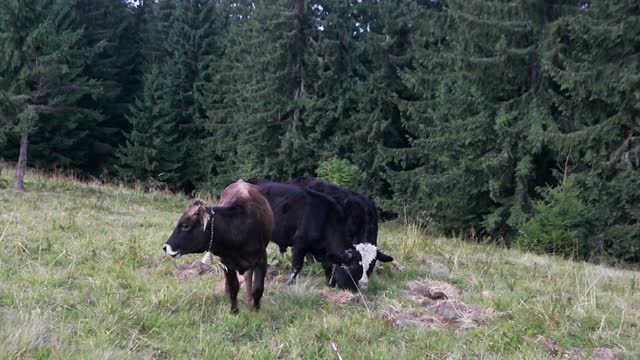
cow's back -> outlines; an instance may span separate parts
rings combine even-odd
[[[260,179],[253,178],[246,181],[257,187],[264,196],[270,205],[273,212],[274,225],[271,240],[280,246],[282,252],[288,247],[293,245],[293,240],[297,233],[299,233],[305,220],[305,215],[309,210],[309,198],[305,190],[297,186],[288,184],[283,184]]]
[[[259,228],[261,235],[262,244],[265,248],[271,240],[272,233],[274,226],[274,217],[272,209],[268,201],[258,187],[241,179],[225,188],[218,202],[218,206],[237,206],[243,209],[250,219],[244,219],[244,224],[256,224]]]
[[[354,243],[366,242],[377,245],[378,217],[375,205],[369,197],[348,189],[339,186],[320,179],[305,176],[294,179],[294,183],[306,188],[320,192],[330,197],[341,205],[347,218],[347,226],[349,235]]]

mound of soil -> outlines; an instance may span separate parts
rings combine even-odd
[[[615,360],[620,359],[620,358],[622,351],[618,349],[602,348],[597,348],[595,349],[594,349],[589,360]]]
[[[172,272],[175,277],[179,279],[185,279],[194,277],[198,276],[202,276],[206,274],[214,271],[214,269],[211,265],[205,264],[198,260],[197,260],[190,263],[180,264],[175,267]]]
[[[414,307],[396,302],[391,304],[383,313],[383,318],[399,327],[415,326],[430,328],[450,327],[456,329],[478,328],[490,316],[494,314],[493,309],[484,308],[476,304],[467,304],[457,299],[463,292],[453,285],[448,283],[427,278],[422,280],[408,282],[404,295],[414,301],[418,306]]]

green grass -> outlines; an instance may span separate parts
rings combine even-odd
[[[623,349],[622,358],[640,358],[640,272],[528,254],[495,246],[471,244],[456,239],[426,236],[416,227],[389,223],[381,225],[380,244],[406,268],[402,271],[388,269],[373,276],[369,289],[363,293],[371,302],[371,310],[356,302],[338,306],[320,295],[322,276],[316,264],[306,267],[298,285],[291,287],[278,283],[268,283],[261,312],[253,312],[243,303],[240,316],[230,315],[228,297],[217,289],[223,277],[214,274],[178,280],[172,271],[179,264],[195,261],[199,256],[186,256],[177,260],[166,258],[160,249],[187,203],[185,199],[167,194],[78,182],[61,176],[47,177],[29,172],[24,194],[4,188],[0,193],[0,358],[70,359],[159,359],[200,358],[223,359],[337,359],[336,347],[343,359],[433,359],[554,358],[547,349],[526,340],[539,334],[556,342],[561,353],[576,346],[584,350],[586,359],[596,347]],[[463,290],[460,300],[494,309],[496,314],[480,325],[466,330],[447,327],[431,330],[414,327],[400,328],[383,315],[392,306],[417,307],[404,293],[406,282],[426,277],[447,282]],[[270,255],[282,273],[287,273],[288,261]],[[2,176],[7,180],[12,172],[4,171]]]

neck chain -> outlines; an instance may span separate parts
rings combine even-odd
[[[214,218],[215,212],[212,207],[211,210],[211,222],[210,237],[210,241],[208,250],[211,254],[212,252],[212,250],[214,238],[214,226],[215,222]]]

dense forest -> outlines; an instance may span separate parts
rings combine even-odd
[[[69,170],[75,174],[186,192],[217,193],[236,178],[258,176],[285,181],[301,175],[321,175],[373,196],[386,217],[396,216],[477,240],[490,239],[536,251],[587,259],[615,258],[627,262],[640,262],[640,2],[636,0],[204,0],[3,0],[0,6],[0,158],[38,168]]]

